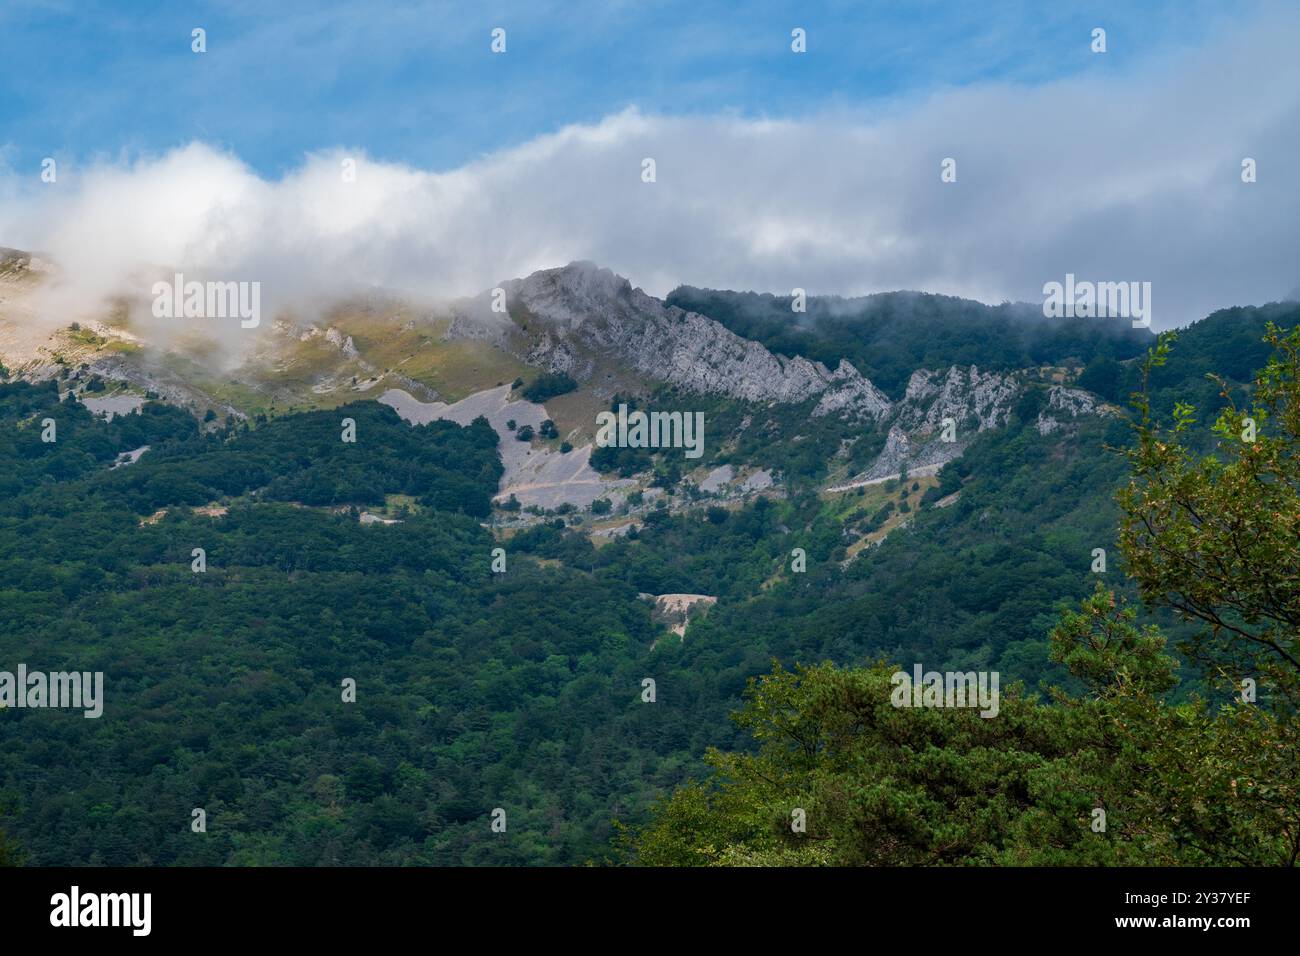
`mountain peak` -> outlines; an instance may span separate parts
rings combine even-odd
[[[503,285],[512,298],[517,299],[533,314],[542,319],[572,327],[591,316],[607,313],[611,307],[627,303],[633,291],[630,281],[588,260],[576,260],[565,266],[535,272],[523,279],[512,280]]]

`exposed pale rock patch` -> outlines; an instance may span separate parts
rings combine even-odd
[[[479,416],[485,417],[501,438],[500,451],[504,471],[496,499],[505,501],[512,493],[522,505],[552,509],[566,503],[584,507],[620,488],[635,484],[630,479],[606,480],[589,465],[593,445],[585,445],[566,454],[519,440],[506,424],[513,419],[517,427],[532,426],[535,431],[548,416],[544,406],[527,401],[510,399],[511,386],[504,385],[473,394],[454,404],[439,402],[423,403],[402,389],[388,389],[377,400],[393,407],[403,419],[421,424],[436,420],[448,420],[466,426]]]

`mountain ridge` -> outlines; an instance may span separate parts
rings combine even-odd
[[[983,431],[1003,427],[1027,391],[1048,388],[1038,427],[1056,430],[1068,419],[1096,413],[1105,403],[1070,386],[1079,369],[991,368],[974,362],[924,363],[912,368],[898,397],[893,400],[845,354],[830,364],[811,354],[784,354],[708,315],[672,303],[683,298],[682,287],[664,300],[650,295],[607,268],[582,260],[508,280],[475,296],[434,308],[385,295],[349,301],[312,320],[284,314],[272,318],[239,368],[220,374],[208,371],[203,355],[150,355],[130,329],[129,310],[120,308],[85,328],[73,322],[13,369],[21,379],[58,378],[68,392],[81,395],[92,382],[103,381],[237,421],[264,413],[250,396],[271,396],[270,414],[279,414],[278,403],[312,408],[403,392],[416,402],[454,403],[543,372],[571,376],[578,390],[554,399],[528,420],[554,418],[560,427],[547,445],[540,436],[529,441],[545,458],[565,442],[589,455],[596,412],[621,395],[691,404],[697,398],[734,403],[769,418],[838,422],[848,443],[878,448],[877,455],[836,465],[828,452],[826,468],[844,471],[827,487],[852,489],[904,473],[935,474]],[[32,258],[14,252],[0,309],[0,361],[9,364],[3,331],[14,311],[7,301],[39,284],[40,276],[26,275]],[[888,294],[883,298],[808,300],[812,318],[806,332],[814,336],[823,317],[858,304],[902,301]],[[1002,310],[940,296],[947,308],[956,302],[996,331]],[[746,293],[739,299],[765,302],[770,320],[780,298]],[[770,469],[761,447],[739,465]],[[571,504],[591,506],[595,482]],[[1070,334],[1103,338],[1110,333],[1095,328]],[[563,505],[548,488],[538,501]],[[499,437],[514,442],[514,433],[498,422]],[[783,320],[793,328],[803,321],[793,310]],[[923,295],[906,294],[906,302],[928,302]],[[791,432],[782,442],[800,442],[803,436]],[[727,443],[727,435],[714,433],[713,441]],[[1016,322],[1035,324],[1017,312]],[[716,456],[703,464],[727,463]]]

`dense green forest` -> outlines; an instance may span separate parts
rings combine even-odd
[[[611,817],[642,789],[643,752],[671,751],[684,729],[629,706],[642,677],[632,650],[653,640],[648,614],[633,591],[520,561],[499,578],[489,573],[492,538],[475,519],[500,476],[495,434],[485,424],[409,427],[376,403],[278,420],[253,431],[202,437],[183,433],[129,467],[55,483],[65,455],[81,461],[91,441],[70,425],[59,451],[41,455],[31,415],[79,423],[102,440],[101,461],[137,440],[132,416],[92,422],[45,388],[0,385],[8,428],[21,431],[6,463],[28,468],[29,490],[5,500],[0,511],[4,659],[50,670],[104,670],[107,701],[103,718],[89,722],[76,712],[11,710],[4,713],[0,790],[5,822],[33,863],[238,863],[575,862],[602,845]],[[278,502],[296,493],[322,503],[410,492],[431,506],[399,526],[364,526],[351,514]],[[217,519],[175,507],[254,490]],[[487,839],[486,815],[498,805],[510,812],[510,839]],[[191,808],[206,808],[211,825],[203,836],[188,830]],[[357,443],[338,441],[341,415],[356,419]],[[342,679],[357,681],[357,703],[341,702]],[[191,571],[191,549],[206,549],[207,572]],[[161,507],[169,512],[154,524],[141,519]]]
[[[736,507],[651,512],[637,533],[596,548],[582,530],[555,521],[500,541],[482,523],[501,474],[496,435],[486,423],[410,426],[377,402],[205,430],[187,413],[150,401],[139,414],[97,419],[50,384],[0,383],[0,667],[105,672],[105,715],[88,721],[77,711],[5,709],[0,723],[0,858],[39,864],[580,864],[588,861],[707,862],[691,835],[727,836],[731,862],[1115,862],[1129,859],[1090,840],[1030,859],[1015,853],[1004,821],[1027,842],[1070,819],[1087,788],[1061,782],[1062,808],[1047,814],[1025,794],[1047,793],[1095,724],[1121,713],[1080,705],[1078,737],[1061,732],[1044,681],[1084,696],[1100,679],[1061,636],[1061,614],[1087,600],[1098,583],[1144,610],[1108,624],[1120,644],[1141,651],[1150,679],[1115,707],[1196,707],[1201,695],[1224,694],[1191,651],[1170,659],[1123,628],[1150,628],[1191,643],[1199,629],[1125,576],[1124,508],[1115,499],[1146,445],[1123,417],[1088,419],[1069,430],[1040,435],[1027,405],[1005,429],[984,433],[917,504],[915,519],[858,560],[844,564],[844,518],[812,485],[825,463],[793,444],[784,451],[789,494]],[[900,826],[912,806],[917,837],[897,856],[862,847],[808,858],[773,834],[771,812],[788,794],[737,794],[737,817],[715,814],[706,751],[769,760],[754,720],[731,720],[753,678],[772,673],[774,661],[786,668],[767,683],[798,707],[844,685],[871,694],[874,661],[922,661],[928,669],[1000,669],[1009,692],[1005,719],[964,726],[924,713],[950,774],[914,779],[884,819]],[[1268,360],[1265,321],[1296,317],[1294,307],[1221,313],[1183,332],[1167,362],[1150,370],[1152,409],[1162,422],[1195,395],[1201,425],[1184,436],[1193,451],[1208,447],[1208,424]],[[716,594],[719,604],[679,641],[654,622],[639,592]],[[1019,812],[972,803],[953,854],[926,855],[944,836],[944,800],[994,777]],[[1117,342],[1088,354],[1085,374],[1112,375],[1111,394],[1141,386],[1141,365]],[[396,494],[413,503],[401,524],[361,524],[357,511]],[[841,768],[815,765],[818,799],[843,791]],[[867,775],[908,753],[895,742],[853,767]],[[662,840],[677,813],[700,816],[679,847]],[[1095,547],[1113,555],[1105,575],[1089,571]],[[112,469],[119,454],[149,445],[137,463]],[[507,572],[492,573],[492,548],[507,548]],[[826,424],[818,449],[838,444],[840,425]],[[190,831],[192,809],[207,810],[207,833]],[[807,550],[807,572],[791,572],[791,549]],[[493,809],[506,810],[506,833],[491,831]],[[1140,754],[1111,772],[1141,773]],[[343,701],[344,679],[356,680],[356,703]],[[44,420],[56,422],[57,441],[41,441]],[[1233,379],[1224,389],[1204,377],[1212,369]],[[356,442],[341,441],[344,417],[354,422]],[[193,571],[193,549],[205,550],[206,571]],[[644,678],[655,680],[655,702],[642,700]],[[957,503],[937,509],[935,499],[957,489]],[[1103,792],[1120,793],[1124,779],[1110,775]],[[226,514],[195,511],[216,502]]]
[[[1172,609],[1198,629],[1182,648],[1205,677],[1208,694],[1177,695],[1177,665],[1158,626],[1138,627],[1135,611],[1103,584],[1076,610],[1065,610],[1051,634],[1051,659],[1068,672],[1076,688],[1053,687],[1046,704],[1017,684],[1005,695],[995,720],[963,707],[897,707],[891,663],[844,669],[830,664],[781,668],[751,683],[737,721],[757,747],[709,753],[712,778],[682,786],[656,807],[648,826],[623,832],[627,860],[656,865],[1107,865],[1297,865],[1300,861],[1300,368],[1300,333],[1268,330],[1277,353],[1258,375],[1249,406],[1228,401],[1213,424],[1217,447],[1207,455],[1188,442],[1196,411],[1178,407],[1171,426],[1161,425],[1144,390],[1126,485],[1120,493],[1120,544],[1147,603]],[[1144,367],[1152,373],[1168,364],[1170,340],[1163,340]]]
[[[893,292],[848,299],[836,296],[810,296],[805,301],[806,312],[792,311],[793,296],[700,289],[685,286],[675,289],[665,300],[668,304],[712,318],[743,337],[759,341],[773,351],[820,361],[833,368],[845,358],[893,399],[900,398],[913,370],[975,365],[986,370],[1008,370],[1055,364],[1071,358],[1085,365],[1104,358],[1119,362],[1142,355],[1152,335],[1120,320],[1084,321],[1045,318],[1040,307],[1018,302],[989,306],[967,299],[921,292]]]

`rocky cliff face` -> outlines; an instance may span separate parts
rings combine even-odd
[[[761,403],[796,404],[815,399],[813,417],[832,415],[889,428],[885,447],[871,467],[843,488],[887,480],[905,467],[912,474],[931,474],[959,455],[979,432],[1004,426],[1025,387],[1019,375],[982,371],[974,366],[913,372],[902,399],[895,404],[845,359],[832,371],[821,363],[774,354],[760,344],[740,337],[712,319],[665,304],[610,271],[585,261],[503,283],[508,314],[491,311],[491,292],[456,306],[448,336],[486,338],[528,364],[569,374],[607,396],[623,385],[629,372],[645,384],[669,384],[687,391]],[[1094,411],[1093,398],[1080,390],[1054,386],[1037,427],[1044,433],[1060,426],[1061,420]]]
[[[954,366],[944,373],[920,369],[911,375],[904,398],[898,405],[895,421],[905,428],[927,433],[941,427],[944,419],[953,419],[959,431],[979,431],[1004,425],[1011,406],[1021,389],[1013,377],[994,373],[981,373],[975,365],[965,369]]]
[[[840,488],[849,488],[880,482],[899,474],[904,466],[911,475],[934,474],[945,464],[957,457],[979,432],[1005,425],[1024,388],[1014,374],[981,373],[977,367],[962,368],[954,366],[945,372],[919,370],[912,375],[903,399],[895,405],[888,419],[889,431],[884,448],[868,470]]]
[[[1039,433],[1045,435],[1056,431],[1064,426],[1063,420],[1076,418],[1082,415],[1089,415],[1098,413],[1098,405],[1096,397],[1084,390],[1053,385],[1049,390],[1045,408],[1040,411],[1036,424]]]
[[[891,406],[887,397],[845,361],[833,372],[820,363],[773,354],[760,344],[739,337],[711,319],[667,305],[635,288],[626,280],[591,263],[579,262],[502,284],[514,322],[508,324],[490,312],[490,292],[457,308],[448,336],[485,337],[527,363],[568,374],[601,390],[602,382],[630,372],[646,380],[702,394],[714,394],[747,401],[792,404],[818,398],[815,414],[839,413],[876,420],[887,414]]]

